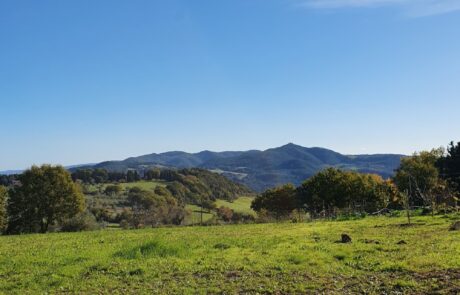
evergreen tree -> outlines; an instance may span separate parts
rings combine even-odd
[[[1,233],[5,230],[7,223],[7,218],[6,205],[8,193],[6,188],[2,186],[0,186],[0,233]]]

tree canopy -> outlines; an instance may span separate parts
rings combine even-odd
[[[67,170],[60,166],[44,165],[40,167],[34,166],[19,176],[19,180],[20,184],[15,186],[11,189],[8,201],[8,208],[9,222],[7,232],[14,233],[47,232],[50,225],[72,217],[81,212],[84,208],[84,197],[78,185],[73,182],[71,176]]]
[[[7,197],[8,193],[6,188],[4,186],[0,186],[0,233],[1,233],[5,230],[7,223],[7,216],[6,207]]]
[[[455,190],[460,191],[460,141],[455,146],[454,142],[451,142],[447,149],[447,154],[443,155],[437,162],[437,166],[440,170],[440,176],[444,179],[448,181],[449,183]]]
[[[173,224],[177,225],[181,224],[186,214],[183,204],[180,204],[171,194],[166,188],[158,186],[154,191],[149,191],[136,187],[131,188],[128,193],[128,203],[131,207],[131,212],[127,213],[125,220],[132,228],[140,228],[146,226],[157,226],[163,224]]]
[[[309,212],[316,213],[322,212],[326,214],[332,214],[335,209],[348,209],[354,212],[374,212],[388,205],[395,197],[394,190],[390,183],[384,180],[380,176],[373,174],[363,174],[351,171],[344,171],[334,168],[328,168],[318,173],[314,176],[303,183],[298,189],[298,193],[300,201]]]
[[[274,214],[278,218],[284,217],[289,215],[292,211],[298,207],[298,204],[296,196],[296,189],[294,185],[290,184],[288,184],[268,190],[263,193],[255,198],[251,206],[252,209],[256,211],[260,211],[264,209]]]
[[[408,194],[413,205],[421,206],[432,201],[428,201],[442,185],[440,181],[439,172],[436,165],[443,154],[444,150],[440,148],[429,151],[423,151],[402,159],[400,167],[396,171],[396,173],[393,179],[399,190]]]
[[[351,213],[358,212],[364,212],[371,213],[386,207],[391,203],[395,202],[397,198],[397,191],[390,181],[386,181],[377,175],[371,174],[363,174],[351,171],[344,171],[334,168],[327,168],[305,181],[300,187],[296,188],[292,185],[286,185],[268,190],[257,197],[252,204],[252,208],[256,211],[260,212],[265,209],[278,217],[288,216],[294,209],[297,209],[309,211],[312,216],[320,214],[329,216],[334,215],[338,211],[343,211]]]

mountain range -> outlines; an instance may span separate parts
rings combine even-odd
[[[268,188],[287,183],[298,185],[322,169],[329,167],[334,167],[347,170],[353,170],[365,173],[375,173],[387,178],[393,175],[394,171],[399,165],[401,159],[405,155],[389,154],[361,155],[344,155],[328,149],[315,147],[311,148],[304,147],[290,143],[283,146],[262,151],[258,150],[226,152],[218,152],[204,151],[197,153],[190,153],[177,151],[157,154],[152,154],[129,158],[122,161],[108,161],[86,167],[89,168],[102,168],[111,171],[125,171],[129,169],[135,169],[141,171],[154,167],[167,168],[204,168],[221,174],[232,180],[245,185],[256,191],[262,191]]]

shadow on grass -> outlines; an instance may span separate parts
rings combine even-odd
[[[185,248],[178,245],[169,245],[163,241],[157,240],[153,240],[134,247],[122,250],[115,253],[113,257],[128,259],[138,259],[156,257],[180,257],[185,256],[186,252]]]

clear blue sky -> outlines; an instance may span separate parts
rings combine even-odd
[[[188,151],[264,149],[292,142],[306,146],[321,146],[345,153],[405,153],[445,145],[451,140],[460,140],[460,1],[456,0],[166,0],[90,0],[46,1],[0,0],[0,117],[2,129],[0,144],[0,170],[21,168],[43,163],[79,164],[172,150]]]

